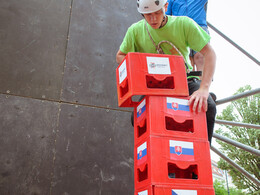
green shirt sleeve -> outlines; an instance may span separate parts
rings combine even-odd
[[[120,51],[126,54],[129,52],[135,52],[135,44],[134,40],[135,36],[134,32],[134,28],[133,28],[134,26],[133,25],[129,27],[123,40],[123,41],[120,46]]]
[[[187,25],[186,26],[185,34],[188,46],[192,49],[198,52],[202,50],[205,45],[210,41],[210,37],[196,22],[191,19],[190,19],[183,25]]]

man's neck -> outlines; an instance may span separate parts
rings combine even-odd
[[[166,16],[165,16],[160,27],[161,28],[166,25],[167,21],[168,21],[168,17]]]

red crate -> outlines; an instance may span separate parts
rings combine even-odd
[[[135,195],[215,195],[214,189],[215,188],[206,186],[207,187],[196,186],[194,185],[185,187],[173,185],[169,186],[165,185],[151,185],[149,186],[138,189],[135,189]]]
[[[184,188],[185,187],[179,186],[175,186],[175,185],[173,186],[156,186],[152,189],[154,189],[153,195],[215,195],[215,194],[213,186],[211,187],[206,187],[188,186]]]
[[[135,193],[133,194],[138,195],[154,195],[154,189],[153,191],[154,186],[152,185],[144,187],[137,189],[135,187]]]
[[[187,104],[189,98],[181,97],[150,96],[146,96],[143,100],[141,100],[138,106],[134,108],[134,127],[135,145],[142,139],[150,135],[165,136],[172,136],[181,138],[197,140],[204,141],[208,141],[207,130],[206,117],[205,112],[196,113],[192,112]]]
[[[150,136],[146,138],[139,144],[135,146],[134,155],[135,183],[135,188],[138,189],[150,185],[172,185],[172,184],[185,187],[190,185],[205,186],[213,186],[209,143],[206,141],[188,141],[183,139],[179,139],[171,137],[164,137]]]
[[[168,95],[189,96],[188,89],[185,65],[182,57],[178,56],[170,55],[159,54],[139,53],[128,53],[125,58],[122,62],[118,67],[116,71],[117,82],[118,104],[121,107],[134,107],[137,103],[132,100],[132,97],[138,95]]]

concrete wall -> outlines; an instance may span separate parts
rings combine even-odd
[[[119,195],[134,194],[133,143],[133,129],[130,123],[130,114],[129,109],[118,108],[117,103],[115,70],[117,66],[115,59],[115,55],[129,25],[141,18],[136,9],[136,0],[18,0],[0,0],[0,7],[0,195],[13,195],[21,194],[30,195],[50,194],[73,195],[83,194],[92,195]]]

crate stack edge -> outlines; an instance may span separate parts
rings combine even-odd
[[[190,111],[188,103],[189,98],[188,93],[188,87],[184,62],[182,58],[178,56],[156,54],[128,53],[124,60],[118,67],[116,71],[117,81],[118,103],[120,107],[134,107],[134,155],[135,195],[155,195],[190,194],[209,195],[214,193],[212,178],[209,143],[207,140],[207,130],[205,113],[194,113]],[[134,96],[139,96],[146,95],[141,101],[134,101]]]

